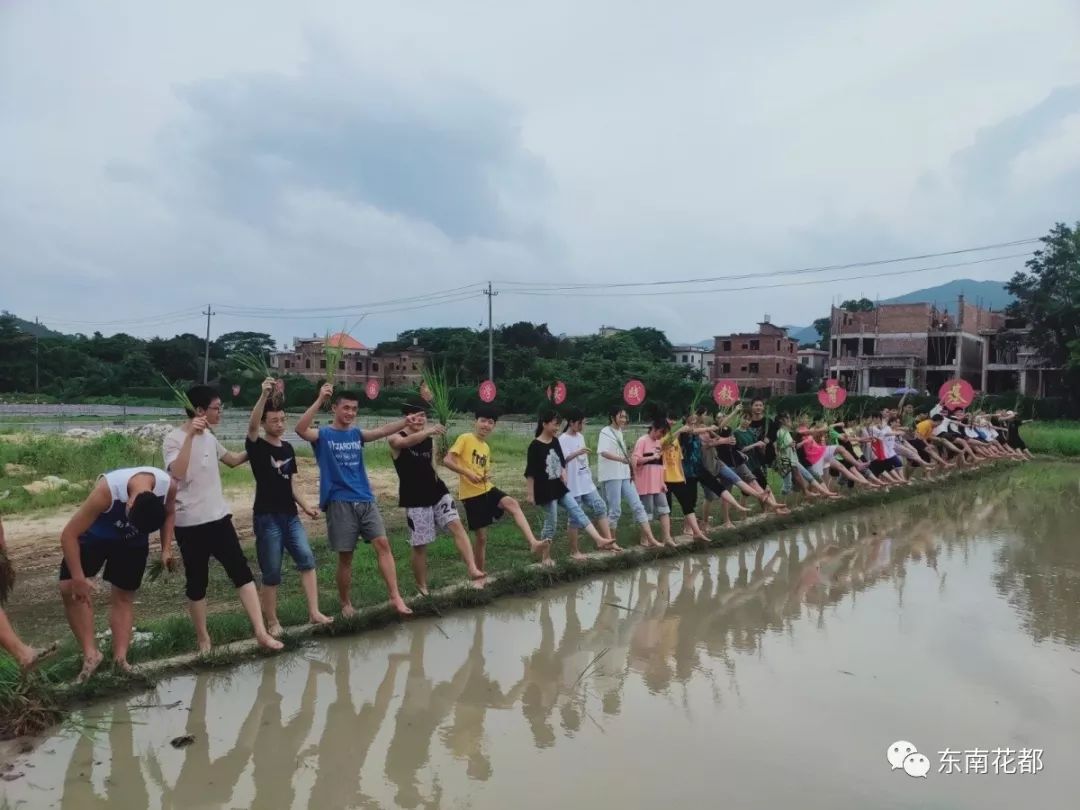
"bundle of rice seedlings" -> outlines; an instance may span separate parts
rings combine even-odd
[[[267,378],[275,378],[276,376],[263,356],[241,351],[236,353],[232,357],[233,362],[239,367],[245,376],[254,379],[260,383]],[[282,393],[275,387],[271,394],[270,399],[275,406],[279,406],[283,397]]]
[[[0,606],[6,605],[9,596],[15,584],[16,578],[15,570],[8,556],[6,548],[0,546]]]
[[[430,408],[437,421],[448,429],[451,423],[457,414],[453,409],[450,400],[450,389],[447,381],[444,367],[429,367],[425,365],[422,371],[422,382],[431,393]],[[439,437],[439,456],[444,455],[448,446],[448,435]]]
[[[326,383],[333,385],[335,379],[339,364],[345,352],[345,347],[341,345],[345,336],[344,330],[337,335],[337,342],[331,343],[331,334],[327,331],[324,341],[323,348],[323,352],[326,364]]]
[[[186,414],[190,415],[194,414],[195,409],[183,388],[169,380],[164,374],[159,375],[173,393],[174,400],[179,407],[184,410]]]

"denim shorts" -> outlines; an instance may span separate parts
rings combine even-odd
[[[264,586],[275,586],[280,585],[283,551],[287,550],[294,562],[298,571],[306,571],[315,569],[315,560],[303,524],[297,515],[277,513],[256,513],[253,520],[256,543],[256,553]]]
[[[642,504],[648,514],[653,518],[670,514],[670,508],[667,502],[666,493],[656,493],[652,494],[643,494],[639,495]]]
[[[579,505],[587,512],[592,514],[596,518],[607,516],[608,506],[597,490],[593,490],[589,492],[579,496],[575,499]]]

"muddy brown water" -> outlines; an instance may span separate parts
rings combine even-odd
[[[148,808],[629,808],[661,806],[783,808],[1076,808],[1080,782],[1080,512],[1076,484],[1001,477],[912,502],[830,519],[733,550],[667,562],[469,611],[319,645],[231,670],[169,679],[152,692],[95,706],[13,763],[0,807],[137,810]],[[897,740],[910,741],[930,762],[925,780],[890,767],[885,750]],[[194,736],[188,747],[172,748],[173,737]]]

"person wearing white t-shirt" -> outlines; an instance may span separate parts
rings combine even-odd
[[[208,385],[197,385],[188,390],[187,397],[192,407],[187,409],[188,421],[165,436],[163,444],[165,467],[171,477],[177,481],[175,535],[184,564],[186,594],[200,654],[209,652],[212,645],[207,626],[207,605],[206,598],[210,558],[216,558],[226,571],[253,626],[255,638],[259,645],[270,650],[280,650],[284,645],[267,632],[254,579],[231,518],[230,510],[223,493],[218,462],[234,468],[247,462],[247,452],[228,451],[210,430],[221,418],[221,400],[216,390]]]
[[[609,413],[609,425],[601,430],[598,441],[598,474],[599,486],[608,507],[608,516],[611,533],[615,533],[621,513],[621,504],[624,499],[630,506],[633,518],[641,530],[641,546],[646,547],[657,547],[661,545],[654,536],[649,521],[649,516],[632,481],[631,455],[623,435],[623,429],[628,422],[627,412],[622,407],[614,407]]]
[[[607,505],[594,484],[588,457],[589,452],[583,432],[585,417],[581,409],[571,408],[566,415],[566,425],[558,440],[566,462],[566,483],[570,494],[584,510],[592,515],[600,535],[614,541],[609,522]],[[585,559],[578,546],[578,530],[572,525],[568,525],[567,537],[572,559],[578,560]],[[617,544],[605,550],[621,551]]]

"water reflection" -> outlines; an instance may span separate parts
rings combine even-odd
[[[36,807],[88,808],[313,807],[459,807],[470,783],[485,783],[494,776],[493,751],[524,733],[538,754],[582,735],[619,730],[630,684],[690,711],[692,689],[705,689],[716,706],[742,703],[741,669],[789,648],[794,639],[825,633],[838,610],[857,611],[861,600],[885,595],[895,612],[903,607],[908,580],[918,572],[940,599],[949,595],[948,574],[959,576],[994,535],[993,584],[1019,614],[1025,633],[1076,647],[1080,638],[1080,551],[1066,530],[1078,518],[1075,502],[1050,511],[1044,496],[999,486],[939,493],[910,508],[870,510],[829,520],[721,554],[699,555],[563,589],[541,599],[523,599],[342,643],[240,669],[230,677],[208,673],[158,688],[163,703],[180,698],[186,707],[141,726],[140,698],[114,705],[100,717],[107,735],[75,736],[63,777],[51,789],[39,755],[34,784],[13,784],[11,795]],[[179,752],[166,745],[174,731],[194,736],[195,743]]]

